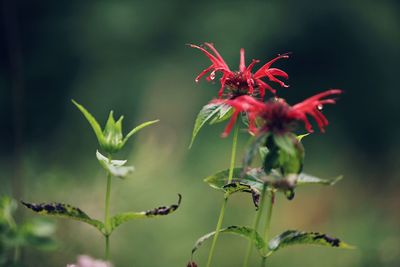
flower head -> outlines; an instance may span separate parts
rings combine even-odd
[[[211,43],[204,43],[204,46],[199,46],[190,44],[190,47],[201,50],[210,60],[212,64],[198,75],[195,80],[197,83],[204,75],[209,74],[206,78],[207,81],[215,80],[216,72],[222,72],[222,77],[220,78],[221,86],[218,94],[219,98],[222,98],[225,88],[229,90],[225,98],[230,99],[243,95],[259,96],[262,100],[265,95],[265,91],[268,90],[274,94],[277,91],[261,79],[266,78],[270,81],[278,83],[281,87],[289,87],[285,83],[276,77],[282,77],[288,80],[288,74],[281,69],[271,68],[272,64],[279,59],[284,58],[288,58],[288,54],[280,55],[265,64],[253,74],[252,70],[255,64],[261,62],[258,60],[253,60],[246,68],[245,61],[245,52],[243,48],[240,51],[240,62],[238,71],[231,71],[226,63],[219,53]],[[212,51],[207,51],[207,48]]]
[[[311,124],[308,119],[307,115],[313,117],[319,127],[320,131],[324,133],[324,127],[328,126],[328,121],[321,111],[324,104],[335,104],[336,100],[332,98],[325,98],[334,95],[342,94],[342,91],[337,89],[331,89],[313,96],[291,107],[283,98],[273,98],[265,103],[248,96],[241,96],[234,99],[226,100],[214,100],[218,102],[224,102],[234,108],[234,112],[230,120],[223,133],[223,137],[228,136],[237,119],[237,116],[242,112],[246,112],[249,122],[249,131],[254,134],[260,132],[268,132],[281,133],[289,130],[293,122],[298,121],[304,122],[306,130],[311,133],[313,130]],[[262,121],[258,127],[257,123],[259,118]]]

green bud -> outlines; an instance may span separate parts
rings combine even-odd
[[[146,122],[139,125],[133,129],[124,137],[122,131],[122,124],[123,116],[121,116],[116,122],[113,115],[113,111],[110,112],[108,119],[103,131],[95,118],[81,105],[76,102],[77,101],[72,100],[72,101],[82,113],[92,127],[95,134],[98,140],[101,149],[110,154],[115,153],[122,149],[125,144],[132,135],[143,128],[159,121],[160,120],[155,120]]]

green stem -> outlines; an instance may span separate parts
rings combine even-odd
[[[225,197],[220,211],[219,217],[216,228],[211,247],[209,252],[207,264],[206,266],[209,267],[211,266],[211,264],[215,248],[219,235],[222,225],[226,206],[229,198]],[[233,173],[235,165],[236,155],[237,143],[239,128],[239,124],[237,124],[235,128],[232,145],[231,159],[228,179],[228,183],[231,183],[233,177]]]
[[[264,231],[264,241],[268,243],[270,231],[270,226],[272,215],[275,193],[272,191],[270,191],[268,204],[267,209],[266,221]],[[261,263],[261,267],[265,267],[266,265],[266,256],[263,256],[262,259]],[[269,248],[266,248],[263,254],[266,255],[267,249]]]
[[[264,184],[263,189],[261,194],[260,205],[260,206],[257,212],[256,213],[253,225],[253,229],[256,231],[257,231],[264,208],[265,201],[266,189],[267,188]],[[247,267],[251,255],[253,251],[253,242],[250,240],[248,243],[248,245],[246,255],[243,263],[243,267]],[[255,237],[251,238],[254,239],[254,238]]]
[[[109,238],[111,229],[109,211],[110,201],[111,183],[111,179],[112,177],[110,172],[108,172],[107,175],[107,185],[105,201],[105,217],[104,222],[106,235],[105,233],[105,260],[108,260],[109,258],[110,249],[109,246]],[[111,156],[109,156],[109,160],[111,161]]]

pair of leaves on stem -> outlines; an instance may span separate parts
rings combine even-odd
[[[285,247],[295,245],[317,245],[338,248],[350,249],[354,247],[340,240],[340,239],[331,237],[325,234],[314,232],[307,232],[295,230],[288,230],[268,241],[263,239],[257,231],[251,228],[242,226],[230,226],[220,230],[220,233],[234,234],[245,238],[251,241],[262,257],[267,257],[278,250]],[[205,235],[197,240],[192,250],[192,259],[194,254],[204,242],[214,236],[216,232],[215,231]]]
[[[53,216],[58,217],[67,218],[83,222],[88,224],[98,229],[103,235],[108,235],[120,225],[125,222],[135,219],[150,218],[162,216],[167,215],[173,212],[179,208],[181,201],[182,195],[178,194],[179,197],[178,202],[179,203],[168,206],[163,206],[146,211],[140,212],[127,212],[123,213],[113,216],[110,220],[111,229],[107,233],[105,226],[101,221],[94,219],[90,217],[84,212],[80,209],[67,204],[57,203],[44,203],[38,204],[32,203],[22,202],[23,205],[35,212],[41,215]]]
[[[261,168],[243,169],[245,168],[234,168],[233,173],[233,180],[228,184],[229,170],[220,171],[205,178],[204,181],[215,189],[225,191],[225,197],[229,197],[232,193],[243,192],[251,193],[254,204],[258,209],[260,194],[262,190],[265,185],[269,190],[275,190],[282,191],[288,199],[293,199],[294,195],[294,190],[297,186],[317,184],[324,185],[333,185],[343,177],[341,176],[331,179],[323,179],[303,173],[297,174],[292,174],[285,177],[274,171],[267,175]]]

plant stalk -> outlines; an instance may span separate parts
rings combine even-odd
[[[216,228],[211,247],[209,252],[207,264],[206,266],[209,267],[211,266],[211,264],[215,248],[219,235],[222,225],[225,212],[225,209],[227,205],[228,199],[227,197],[224,197],[223,203],[220,212],[219,217]],[[228,183],[231,183],[233,176],[233,172],[234,170],[236,157],[237,143],[239,128],[239,124],[236,124],[236,125],[233,138],[232,147],[230,166],[228,178]]]
[[[260,206],[257,212],[256,213],[253,225],[253,229],[256,231],[257,231],[259,226],[260,220],[264,209],[266,190],[267,188],[264,184],[263,189],[261,194],[260,205]],[[246,255],[243,263],[243,267],[247,267],[251,255],[253,251],[253,244],[251,240],[248,243],[248,245]],[[254,235],[253,238],[254,240]]]
[[[111,229],[109,211],[110,207],[110,203],[111,183],[111,179],[112,177],[110,172],[108,172],[107,175],[107,185],[105,201],[105,217],[104,222],[106,234],[105,235],[105,260],[109,260],[110,247],[109,244],[109,238]],[[109,161],[111,161],[111,156],[109,156]]]
[[[267,204],[267,212],[265,225],[264,232],[264,241],[268,243],[270,231],[270,226],[272,215],[274,202],[275,194],[272,190],[269,195],[269,200]],[[266,256],[262,256],[261,265],[261,267],[265,267],[266,265]],[[266,255],[267,249],[269,248],[266,248],[263,254]]]

